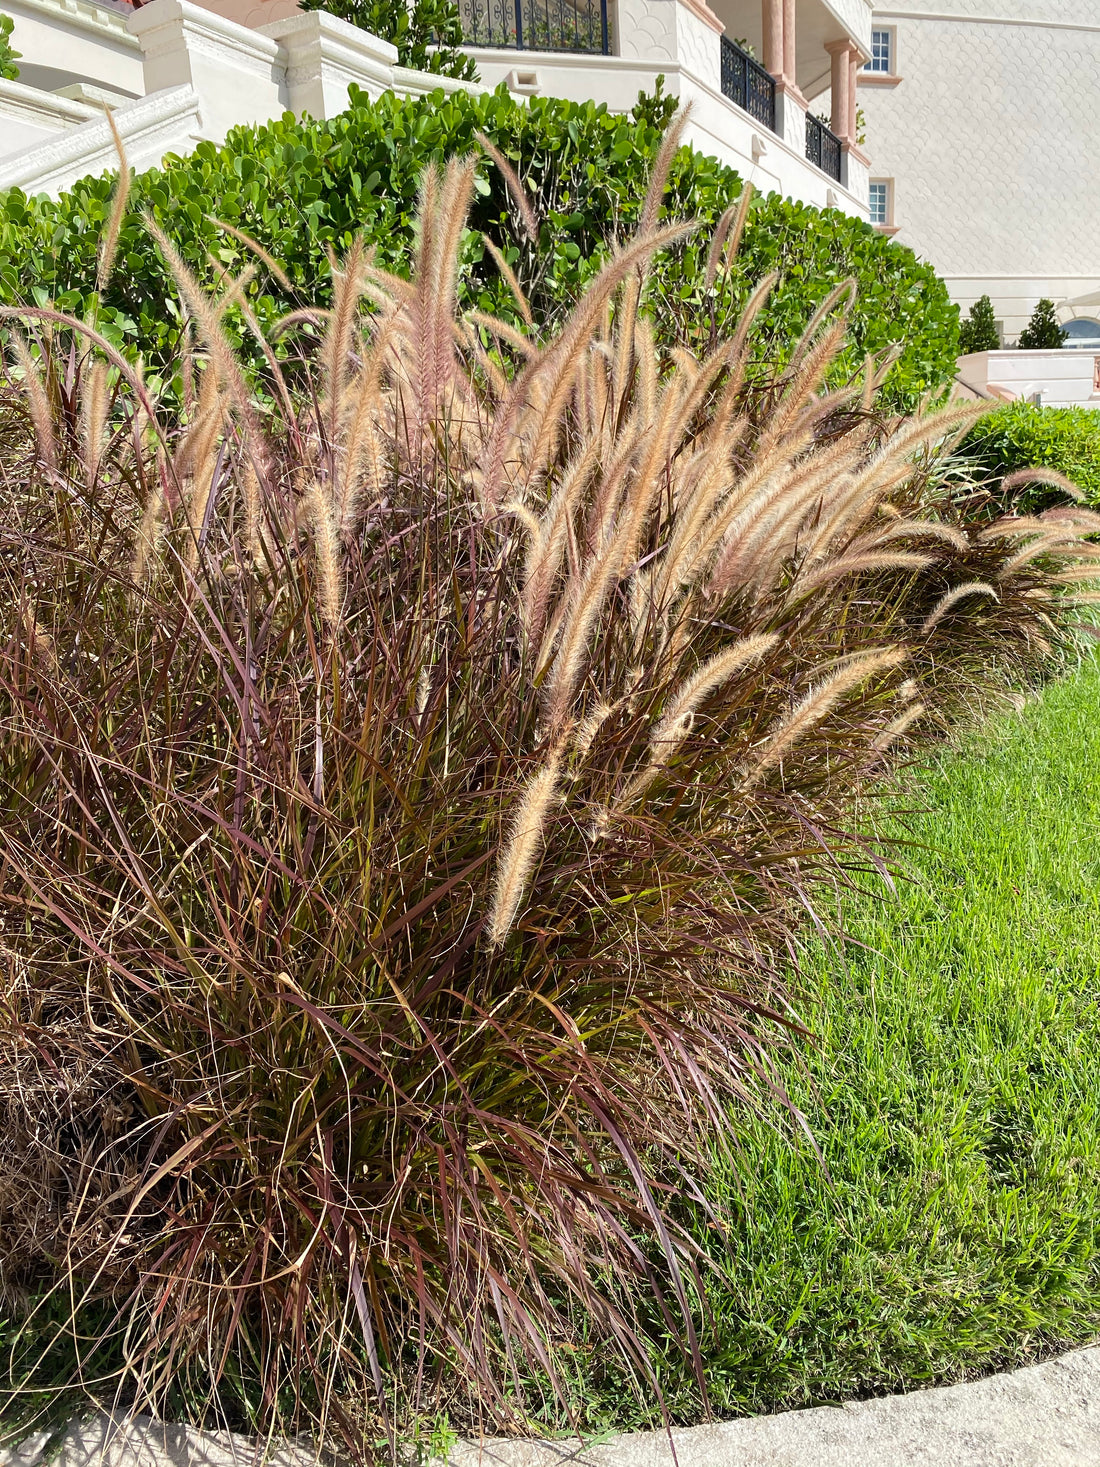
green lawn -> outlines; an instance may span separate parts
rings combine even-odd
[[[816,951],[806,965],[803,1012],[821,1042],[802,1073],[790,1065],[787,1077],[829,1164],[831,1186],[809,1148],[799,1150],[762,1124],[752,1131],[724,1200],[742,1218],[729,1285],[713,1290],[719,1342],[709,1355],[715,1408],[731,1414],[893,1391],[1023,1361],[1044,1350],[1100,1336],[1100,669],[1091,661],[1081,673],[1051,687],[1022,714],[998,721],[960,753],[947,753],[906,784],[906,797],[922,811],[904,822],[916,843],[896,899],[852,899],[845,907],[846,953]]]

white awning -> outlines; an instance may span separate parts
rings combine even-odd
[[[1089,308],[1100,307],[1100,291],[1096,291],[1089,294],[1074,298],[1063,300],[1057,303],[1057,309],[1061,310],[1065,309],[1075,311],[1080,308],[1085,309]]]

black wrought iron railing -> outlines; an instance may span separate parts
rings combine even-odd
[[[725,36],[721,36],[721,85],[723,94],[764,126],[775,132],[775,80],[749,53]]]
[[[808,112],[806,116],[806,157],[839,183],[841,179],[841,141],[821,119]]]
[[[459,8],[465,42],[472,46],[499,47],[523,50],[610,54],[610,45],[607,0],[460,0]]]

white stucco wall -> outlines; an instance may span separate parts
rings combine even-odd
[[[13,19],[12,46],[20,54],[20,82],[51,93],[71,83],[85,82],[100,85],[125,96],[138,97],[145,92],[140,45],[127,28],[127,8],[81,0],[4,0],[3,11]]]
[[[1082,350],[1001,350],[964,355],[958,359],[958,376],[965,383],[990,396],[1035,401],[1045,406],[1067,406],[1100,409],[1100,357]]]
[[[1007,340],[1014,341],[1040,295],[1058,300],[1100,287],[1100,117],[1097,79],[1100,75],[1100,0],[915,0],[903,10],[875,10],[875,24],[896,28],[895,69],[902,80],[895,86],[860,83],[857,101],[864,111],[872,177],[894,179],[894,221],[900,239],[934,264],[964,308],[984,292],[990,295]]]
[[[27,150],[44,141],[79,126],[96,115],[95,109],[81,102],[45,93],[18,82],[0,81],[0,137],[6,153]]]

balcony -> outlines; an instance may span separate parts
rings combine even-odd
[[[723,34],[720,38],[721,46],[721,89],[724,96],[745,111],[757,121],[772,131],[776,129],[775,82],[773,77],[747,52]]]
[[[821,119],[807,111],[806,116],[806,138],[805,151],[807,159],[818,167],[829,176],[839,182],[841,178],[842,145],[840,140]]]
[[[459,10],[465,42],[468,46],[565,53],[610,55],[610,42],[607,0],[460,0]]]
[[[679,0],[458,0],[467,45],[486,88],[503,84],[515,95],[601,103],[613,113],[630,113],[641,91],[651,93],[659,76],[664,78],[668,95],[691,107],[685,138],[697,150],[730,165],[761,192],[789,196],[819,208],[832,208],[867,218],[867,161],[856,146],[848,103],[866,48],[850,32],[834,39],[841,24],[821,0]],[[807,116],[807,107],[831,86],[833,114],[830,126]],[[850,0],[865,9],[868,34],[871,14],[868,0]]]

